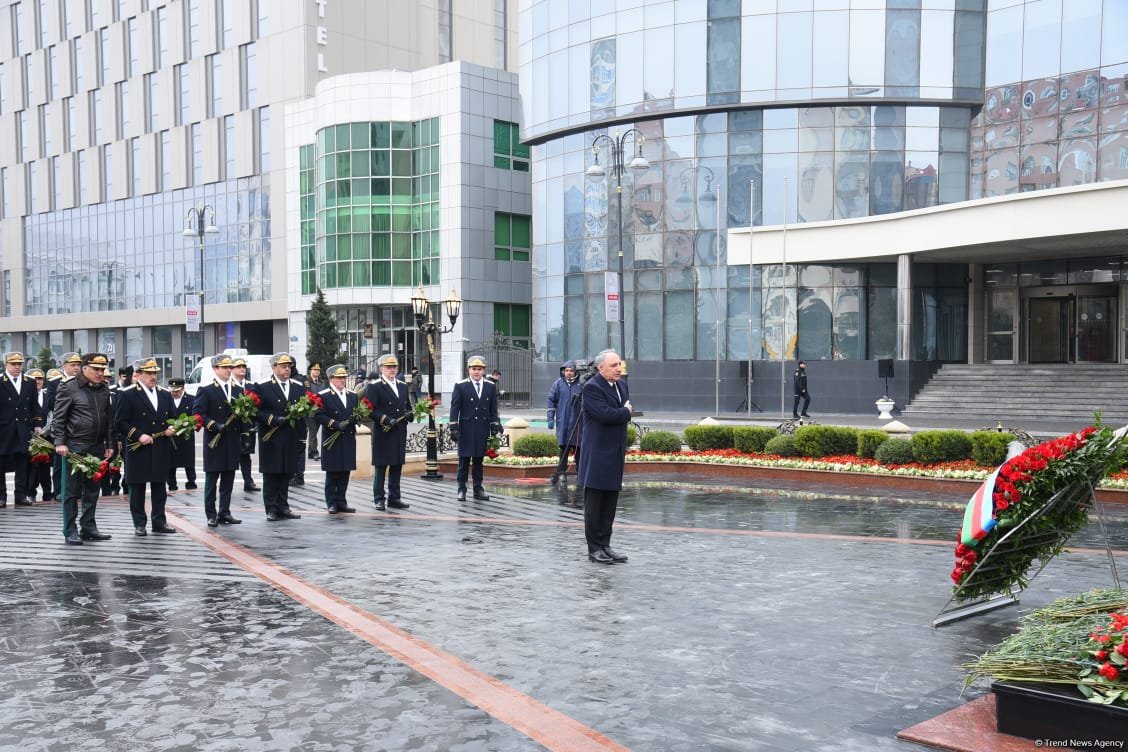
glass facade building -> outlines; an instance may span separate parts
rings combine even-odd
[[[547,380],[561,361],[616,346],[631,360],[632,374],[664,376],[686,361],[719,361],[728,377],[752,371],[756,362],[797,358],[834,361],[901,360],[967,362],[977,357],[979,319],[987,300],[974,300],[968,260],[915,262],[902,274],[895,259],[870,258],[864,249],[826,249],[823,263],[763,261],[729,263],[728,234],[739,227],[818,226],[952,205],[1005,193],[1125,178],[1127,5],[1121,0],[735,0],[596,2],[522,2],[521,66],[525,140],[532,144],[533,201],[544,210],[534,225],[534,338]],[[623,162],[640,153],[649,169],[624,171],[623,183],[589,173],[596,160],[609,165],[603,137],[636,130]],[[605,305],[608,278],[618,272],[621,257],[624,341]]]

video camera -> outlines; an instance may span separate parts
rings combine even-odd
[[[597,372],[592,362],[587,360],[576,359],[574,370],[578,382],[583,385]]]

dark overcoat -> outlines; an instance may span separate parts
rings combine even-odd
[[[128,484],[166,483],[171,451],[170,437],[161,435],[168,427],[167,420],[173,417],[174,411],[171,395],[165,389],[157,388],[157,405],[155,409],[141,386],[135,385],[119,390],[113,406],[115,431],[123,443],[124,467],[123,483]],[[139,440],[141,434],[149,434],[155,438],[152,444],[131,450],[128,445]]]
[[[372,451],[372,462],[374,466],[404,465],[406,459],[406,444],[408,425],[414,418],[406,384],[397,380],[395,384],[395,392],[385,380],[381,379],[368,384],[364,396],[373,404],[373,422],[371,435]],[[406,420],[387,431],[382,429],[393,421],[406,415]]]
[[[557,442],[558,446],[580,446],[580,433],[577,426],[579,419],[579,406],[582,387],[576,378],[569,382],[562,376],[553,383],[547,397],[547,418],[550,423],[555,423]]]
[[[320,433],[322,444],[320,449],[322,470],[330,473],[356,470],[356,425],[351,419],[352,413],[360,399],[353,391],[345,390],[345,405],[332,388],[320,390],[319,395],[323,402],[323,408],[314,415],[316,421],[323,428]],[[331,446],[325,446],[324,441],[337,434]]]
[[[452,394],[449,420],[452,428],[458,427],[458,457],[480,457],[485,455],[492,426],[494,432],[500,432],[500,420],[498,414],[497,386],[484,377],[481,382],[482,386],[481,398],[478,397],[472,380],[468,378],[455,384]]]
[[[231,405],[217,379],[211,384],[200,388],[195,397],[193,405],[194,414],[202,416],[204,428],[202,432],[203,448],[203,463],[205,472],[224,472],[238,469],[240,456],[239,433],[242,427],[238,420],[227,421],[232,415]],[[239,396],[243,390],[231,383],[231,401]],[[208,445],[214,437],[222,435],[214,449]]]
[[[37,390],[34,380],[22,374],[18,377],[20,381],[20,391],[18,395],[9,374],[5,371],[0,378],[0,457],[19,454],[29,454],[28,446],[32,433],[32,423],[37,405]]]
[[[294,427],[286,418],[288,405],[299,401],[307,391],[300,382],[293,379],[289,381],[288,398],[284,396],[276,377],[272,376],[270,380],[255,385],[254,390],[262,400],[258,413],[259,444],[259,469],[263,474],[291,474],[303,472],[307,433],[306,420],[299,421]],[[264,438],[275,426],[279,427],[269,439]]]
[[[169,461],[171,467],[180,468],[195,467],[195,452],[196,434],[186,437],[175,436],[169,438],[171,451]],[[194,414],[193,409],[194,397],[185,393],[180,397],[179,405],[170,394],[170,398],[172,402],[173,410],[170,417],[175,418],[182,415],[189,415]]]
[[[244,424],[240,434],[241,454],[245,455],[254,454],[256,450],[256,425],[253,421]],[[245,392],[249,392],[254,391],[254,383],[248,380],[244,380],[243,382],[238,384]]]
[[[618,381],[618,398],[612,385],[601,375],[597,373],[591,377],[583,387],[582,398],[582,436],[577,483],[583,487],[599,490],[618,491],[622,486],[624,460],[627,449],[627,425],[631,419],[631,411],[622,405],[629,400],[629,391],[625,380]]]

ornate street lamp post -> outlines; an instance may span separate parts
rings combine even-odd
[[[206,234],[215,235],[219,233],[219,229],[215,224],[215,210],[209,203],[197,208],[190,208],[187,212],[185,220],[185,228],[182,233],[184,237],[197,239],[199,255],[198,284],[199,298],[198,321],[200,336],[200,360],[206,356],[206,345],[204,335],[204,282],[205,238]],[[210,212],[212,223],[208,225],[207,218]]]
[[[411,300],[417,330],[426,335],[428,352],[428,394],[430,399],[435,400],[435,365],[435,335],[452,332],[461,310],[462,302],[453,288],[449,297],[443,302],[451,326],[441,329],[433,320],[429,301],[421,286]],[[444,477],[438,471],[438,459],[437,432],[433,408],[429,413],[426,440],[426,452],[425,473],[420,477],[425,480],[440,480]]]
[[[618,229],[618,253],[619,301],[618,314],[619,352],[623,359],[627,358],[625,339],[625,315],[623,303],[625,290],[624,277],[622,177],[625,171],[624,156],[627,140],[631,139],[635,147],[635,156],[628,165],[636,174],[646,171],[650,165],[642,155],[642,147],[646,139],[638,129],[632,128],[620,135],[617,128],[612,135],[600,134],[594,138],[591,146],[594,162],[586,171],[587,177],[602,178],[607,174],[605,168],[599,164],[599,143],[604,140],[610,148],[609,164],[616,181]]]

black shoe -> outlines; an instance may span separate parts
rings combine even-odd
[[[16,497],[14,501],[15,506],[34,506],[34,501],[26,498],[20,497]]]
[[[304,486],[305,484],[304,478],[302,474],[295,474],[290,478],[289,484],[291,487],[300,486]]]
[[[457,493],[457,501],[466,501],[466,489],[459,489]]]
[[[406,509],[410,507],[410,505],[399,500],[391,500],[387,502],[387,507],[395,509]]]
[[[36,494],[30,494],[27,498],[30,502],[32,506],[35,502],[37,497]],[[45,499],[46,501],[46,496]]]
[[[248,493],[258,492],[261,491],[261,487],[258,486],[253,483],[249,484],[244,484],[244,491]]]
[[[608,546],[603,548],[604,553],[605,553],[612,559],[616,562],[624,562],[628,561],[629,556],[623,555],[618,553]]]
[[[221,524],[234,525],[241,524],[242,520],[235,518],[229,513],[225,513],[219,515],[217,519]]]
[[[798,414],[793,414],[792,420],[798,420],[800,419],[800,415]]]
[[[219,524],[218,517],[207,517],[207,526],[213,528],[217,528]]]
[[[336,507],[336,511],[340,513],[355,513],[356,509],[350,506],[346,505],[341,505]]]
[[[603,549],[598,549],[588,554],[589,561],[604,564],[615,564],[615,559],[611,558]]]
[[[330,506],[327,510],[328,514],[335,515],[338,513],[338,509],[334,506]]]
[[[308,459],[318,461],[316,460],[320,460],[320,456],[317,452],[313,452],[308,454]]]
[[[7,505],[7,499],[5,498],[0,498],[0,508],[5,508]]]
[[[146,526],[141,525],[135,527],[135,536],[139,537],[143,537],[147,536]]]
[[[168,483],[170,484],[167,484],[168,491],[175,491],[179,490],[179,488],[177,484],[173,483]]]
[[[489,500],[490,496],[483,491],[475,490],[473,494],[473,499],[482,501]]]
[[[285,518],[277,514],[273,513],[269,513],[265,516],[268,522],[275,522],[280,521]]]
[[[174,529],[167,525],[154,525],[152,528],[152,532],[156,534],[172,534],[178,532]]]
[[[185,484],[185,489],[190,490],[196,490],[198,487],[196,483],[191,481],[190,481]]]
[[[285,519],[300,519],[301,515],[293,512],[289,510],[285,510],[287,511],[282,512],[280,516]]]
[[[557,485],[560,479],[558,474],[557,473],[553,473],[550,480],[550,484],[555,486],[556,485]]]
[[[384,500],[374,500],[374,504],[377,511],[386,511],[386,506]]]
[[[65,536],[65,543],[69,545],[83,545],[83,540],[81,536],[76,532]]]
[[[800,415],[805,418],[809,418],[811,417],[807,412],[806,414],[805,412]]]
[[[105,534],[96,529],[92,530],[92,531],[80,533],[81,539],[85,541],[104,541],[109,540],[113,537],[109,534]]]

